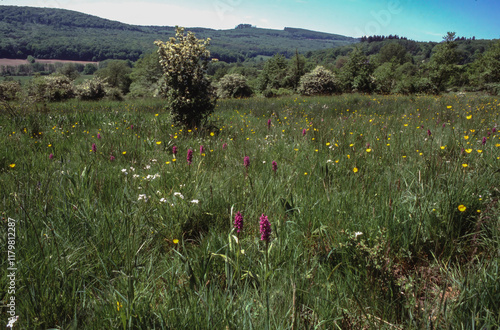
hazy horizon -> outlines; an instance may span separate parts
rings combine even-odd
[[[141,2],[112,0],[101,1],[91,0],[15,0],[1,0],[0,5],[7,5],[58,8],[72,10],[129,24],[144,25],[199,27],[217,29],[231,29],[240,24],[250,24],[261,28],[282,29],[286,27],[300,28],[354,37],[360,37],[364,35],[397,35],[420,41],[441,41],[448,31],[456,32],[457,36],[463,36],[469,38],[474,36],[478,39],[500,39],[500,21],[496,19],[500,11],[500,2],[493,0],[422,1],[396,0],[379,1],[361,0],[334,1],[318,0],[296,0],[292,1],[272,0],[267,1],[219,0],[210,1],[190,0],[182,2],[151,0]]]

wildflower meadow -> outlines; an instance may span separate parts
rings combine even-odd
[[[2,227],[2,251],[6,251],[8,227],[15,223],[15,280],[11,280],[7,253],[2,253],[2,324],[8,324],[7,292],[14,281],[16,328],[23,329],[185,329],[322,329],[377,328],[396,329],[500,327],[500,204],[500,98],[479,95],[411,96],[347,94],[328,97],[296,97],[219,100],[206,125],[195,130],[175,126],[161,99],[120,101],[71,101],[43,104],[5,103],[0,119],[0,183]]]

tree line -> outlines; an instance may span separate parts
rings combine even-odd
[[[282,54],[276,54],[233,63],[213,59],[205,69],[210,82],[219,97],[244,97],[256,94],[269,97],[300,93],[306,95],[358,92],[362,93],[397,94],[436,94],[449,91],[482,91],[497,95],[500,95],[500,41],[457,40],[455,33],[449,32],[440,43],[417,43],[402,39],[392,39],[375,42],[365,42],[354,45],[303,54],[296,51],[292,57],[288,58]],[[86,70],[95,70],[94,76],[111,88],[113,98],[134,97],[162,97],[167,91],[157,51],[144,55],[136,62],[121,60],[108,60],[100,63],[99,68],[66,64],[56,70],[56,74],[65,76],[72,80]],[[63,95],[76,95],[70,92]]]

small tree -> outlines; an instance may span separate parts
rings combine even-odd
[[[87,63],[84,67],[82,74],[83,73],[85,75],[91,75],[95,73],[98,70],[97,65],[91,63]]]
[[[132,69],[130,66],[130,62],[123,60],[109,60],[107,61],[101,62],[100,69],[94,73],[96,76],[106,80],[107,84],[112,88],[118,88],[122,94],[128,94],[130,86],[131,82],[130,75]]]
[[[429,72],[428,77],[431,82],[434,86],[436,93],[442,92],[447,88],[451,86],[458,75],[460,70],[458,63],[460,59],[457,49],[458,45],[455,41],[455,32],[448,32],[446,36],[443,37],[443,42],[435,47],[435,52],[431,57],[428,67]]]
[[[217,92],[217,96],[220,98],[234,98],[249,97],[253,94],[252,90],[248,85],[246,79],[243,75],[237,74],[228,74],[221,78],[218,85]]]
[[[207,66],[210,59],[210,53],[207,49],[210,39],[202,40],[198,40],[192,32],[184,33],[184,28],[176,27],[176,36],[171,38],[168,42],[156,41],[155,43],[158,47],[158,53],[160,57],[160,64],[164,74],[166,87],[165,92],[168,103],[168,108],[172,113],[174,121],[178,124],[190,127],[197,127],[201,125],[213,111],[216,103],[216,99],[209,82],[205,75]]]
[[[76,80],[79,76],[80,75],[78,71],[77,66],[73,63],[65,63],[62,67],[57,70],[57,73],[61,74],[67,77],[73,81]]]
[[[338,85],[337,81],[333,73],[322,66],[318,66],[311,72],[306,74],[301,78],[298,90],[300,94],[307,95],[330,95],[338,91],[337,85]]]
[[[373,74],[373,66],[361,48],[357,47],[349,54],[347,62],[342,67],[340,71],[339,78],[342,89],[346,92],[351,92],[355,91],[362,92],[371,92],[373,89],[372,72]]]
[[[155,51],[141,57],[135,64],[130,75],[132,82],[130,86],[130,96],[135,97],[152,97],[158,94],[159,85],[161,84],[163,75],[161,66],[159,62],[159,54]]]
[[[276,91],[281,88],[285,88],[291,86],[290,82],[290,78],[288,75],[288,65],[285,57],[281,54],[275,54],[272,58],[268,59],[265,63],[262,71],[259,77],[259,84],[258,89],[265,95],[274,95],[274,91]]]

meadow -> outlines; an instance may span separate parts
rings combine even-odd
[[[9,261],[5,252],[1,260],[2,325],[8,323],[7,302],[15,295],[16,328],[105,329],[109,328],[138,329],[325,329],[374,328],[397,329],[446,328],[496,328],[500,326],[500,221],[498,200],[500,196],[500,99],[481,95],[393,96],[351,94],[328,97],[251,98],[219,101],[207,127],[190,130],[174,126],[162,100],[147,100],[84,102],[75,100],[51,104],[4,103],[0,121],[0,185],[2,221],[2,251],[7,245],[7,229],[14,227],[15,265],[15,294],[9,292]],[[259,221],[266,216],[272,227],[269,241],[261,240]]]

